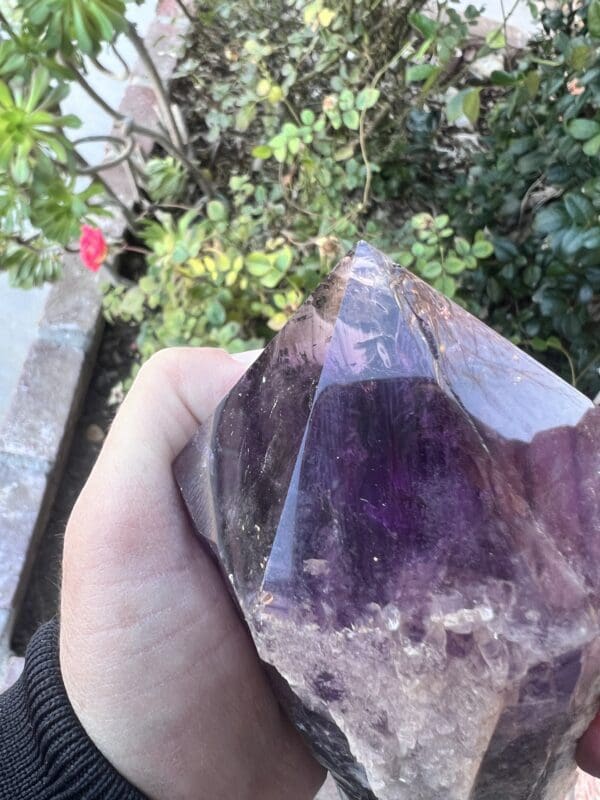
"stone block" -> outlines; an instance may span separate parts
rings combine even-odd
[[[49,466],[54,465],[59,455],[61,448],[79,392],[84,382],[81,377],[84,361],[84,354],[80,349],[58,342],[38,338],[31,347],[20,376],[17,386],[0,431],[0,451],[19,456],[40,460]]]
[[[80,335],[82,346],[86,347],[94,338],[101,320],[101,306],[102,300],[99,284],[99,276],[85,269],[77,253],[66,253],[63,260],[64,270],[62,279],[53,286],[47,299],[40,325],[41,329],[48,329],[52,331],[63,331]]]

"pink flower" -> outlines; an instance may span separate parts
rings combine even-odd
[[[567,83],[567,89],[570,94],[574,96],[579,96],[585,91],[585,87],[580,84],[576,77]]]
[[[81,227],[80,246],[80,256],[85,267],[94,272],[98,271],[101,265],[107,257],[108,253],[108,246],[101,230],[85,224]]]

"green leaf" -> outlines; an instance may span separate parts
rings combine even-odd
[[[9,88],[4,81],[0,81],[0,106],[7,110],[14,107],[14,102],[13,97]]]
[[[262,277],[272,270],[272,263],[267,254],[260,252],[249,253],[246,259],[246,267],[248,272],[252,275],[258,277]]]
[[[542,276],[542,271],[540,266],[534,264],[529,266],[524,270],[523,275],[523,280],[526,285],[532,288],[536,286],[539,282]]]
[[[582,195],[574,193],[570,193],[564,196],[564,206],[571,220],[577,225],[583,226],[594,219],[595,215],[595,211],[591,201]]]
[[[594,57],[594,48],[584,44],[582,45],[578,45],[573,47],[568,54],[567,59],[568,65],[575,71],[582,71]]]
[[[256,105],[253,103],[249,103],[239,109],[235,117],[235,129],[240,132],[245,132],[249,127],[256,115]]]
[[[445,259],[444,264],[444,268],[447,273],[452,275],[459,274],[465,270],[466,266],[465,262],[459,258],[455,256],[450,255]]]
[[[31,112],[37,108],[44,93],[47,89],[49,84],[49,73],[43,68],[37,67],[31,75],[29,95],[25,107],[26,112]]]
[[[422,212],[415,215],[411,218],[411,226],[416,230],[424,230],[433,224],[433,219],[430,214],[426,212]]]
[[[490,80],[494,85],[503,86],[512,86],[518,83],[519,78],[513,74],[505,71],[500,70],[496,70],[491,73]]]
[[[436,261],[426,263],[421,269],[420,272],[423,277],[428,280],[432,280],[440,276],[442,272],[442,267],[441,263]]]
[[[207,215],[210,220],[214,222],[224,221],[227,217],[227,210],[225,206],[222,202],[215,200],[210,200],[207,205]]]
[[[205,311],[206,318],[211,325],[216,326],[220,326],[224,324],[226,320],[226,311],[222,304],[218,300],[214,299],[207,304]]]
[[[263,78],[263,79],[259,80],[256,86],[256,93],[259,97],[263,98],[267,96],[271,88],[271,84],[269,80]]]
[[[588,230],[585,235],[584,240],[583,246],[587,249],[592,250],[600,248],[600,227],[595,227]]]
[[[600,123],[594,120],[582,118],[571,120],[567,127],[568,131],[573,138],[581,141],[585,141],[600,134]]]
[[[446,115],[449,123],[456,122],[463,114],[463,105],[465,92],[464,90],[457,93],[448,100],[446,106]]]
[[[435,37],[438,29],[438,25],[434,20],[427,16],[418,12],[414,12],[409,15],[408,19],[413,28],[414,28],[422,34],[425,39],[429,39]]]
[[[486,45],[492,49],[500,49],[506,46],[506,39],[502,28],[499,28],[488,32],[485,38]]]
[[[380,96],[380,92],[378,89],[371,87],[367,87],[359,92],[356,98],[355,106],[359,111],[363,111],[372,108],[377,102]]]
[[[481,88],[474,88],[467,91],[464,97],[462,106],[464,114],[473,125],[477,122],[480,111],[480,96]]]
[[[274,262],[274,266],[282,273],[288,270],[291,265],[293,258],[293,252],[289,246],[286,246],[278,252]]]
[[[256,158],[263,159],[267,159],[271,157],[273,153],[272,148],[267,145],[259,145],[254,147],[252,151],[252,156]]]
[[[474,243],[471,249],[471,253],[478,259],[485,259],[491,256],[494,251],[494,247],[492,243],[485,240],[481,240]]]
[[[450,276],[444,274],[434,281],[434,286],[436,289],[444,294],[451,299],[455,295],[457,287],[456,281]]]
[[[282,273],[278,270],[272,267],[261,279],[261,284],[267,288],[272,289],[276,287],[280,282],[282,278]]]
[[[407,251],[399,254],[398,259],[398,264],[402,267],[407,268],[411,266],[414,261],[414,257],[412,253]]]
[[[454,241],[454,246],[458,255],[462,257],[468,256],[470,252],[470,247],[469,242],[465,239],[461,237],[456,237]]]
[[[321,26],[325,28],[329,27],[329,26],[335,17],[337,13],[333,10],[328,8],[324,8],[318,12],[317,18]]]
[[[565,212],[557,202],[540,210],[536,215],[534,221],[534,230],[538,233],[546,235],[561,230],[568,222],[568,218]]]
[[[354,109],[342,112],[342,119],[346,127],[352,130],[358,130],[360,121],[359,113]]]
[[[591,0],[588,8],[587,19],[587,24],[589,33],[596,38],[600,38],[600,0]]]
[[[529,344],[532,349],[537,352],[545,352],[548,348],[548,343],[544,340],[539,337],[535,337],[530,340]]]
[[[26,157],[18,157],[11,165],[11,173],[15,183],[21,185],[27,182],[31,175],[30,167]]]
[[[597,155],[600,150],[600,133],[599,133],[586,141],[583,146],[583,151],[587,156],[592,157]]]
[[[423,81],[430,77],[431,74],[439,70],[437,67],[431,64],[416,64],[408,67],[406,71],[406,83],[410,84],[410,83]]]
[[[564,256],[569,258],[577,254],[579,250],[585,246],[585,231],[578,227],[571,227],[564,233],[560,242],[560,246]]]
[[[348,89],[343,89],[339,97],[339,108],[343,111],[351,110],[354,106],[354,95],[352,91]]]
[[[76,38],[79,45],[83,53],[89,56],[93,56],[99,48],[99,45],[94,43],[90,35],[84,18],[82,13],[82,9],[79,2],[72,3],[73,22]]]
[[[523,79],[523,84],[527,90],[530,99],[534,99],[537,95],[541,84],[541,74],[537,71],[533,70],[528,72]]]
[[[304,125],[312,126],[315,120],[315,116],[314,112],[310,109],[304,109],[301,111],[300,118]]]
[[[350,158],[354,155],[354,145],[349,143],[337,149],[334,154],[334,160],[339,162],[340,161],[344,161]]]

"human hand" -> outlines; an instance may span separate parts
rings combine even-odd
[[[112,427],[96,465],[73,510],[65,535],[61,607],[60,660],[64,683],[73,708],[90,738],[119,772],[153,800],[312,800],[324,778],[324,770],[314,761],[299,736],[283,716],[265,678],[251,640],[238,617],[221,576],[193,532],[171,472],[173,459],[245,368],[221,351],[206,349],[175,349],[159,352],[141,370]]]

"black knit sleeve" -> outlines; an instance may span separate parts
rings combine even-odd
[[[0,800],[144,800],[144,796],[121,776],[110,764],[87,736],[71,707],[61,677],[58,654],[58,623],[53,621],[40,628],[33,638],[27,652],[23,674],[16,684],[0,697]]]

